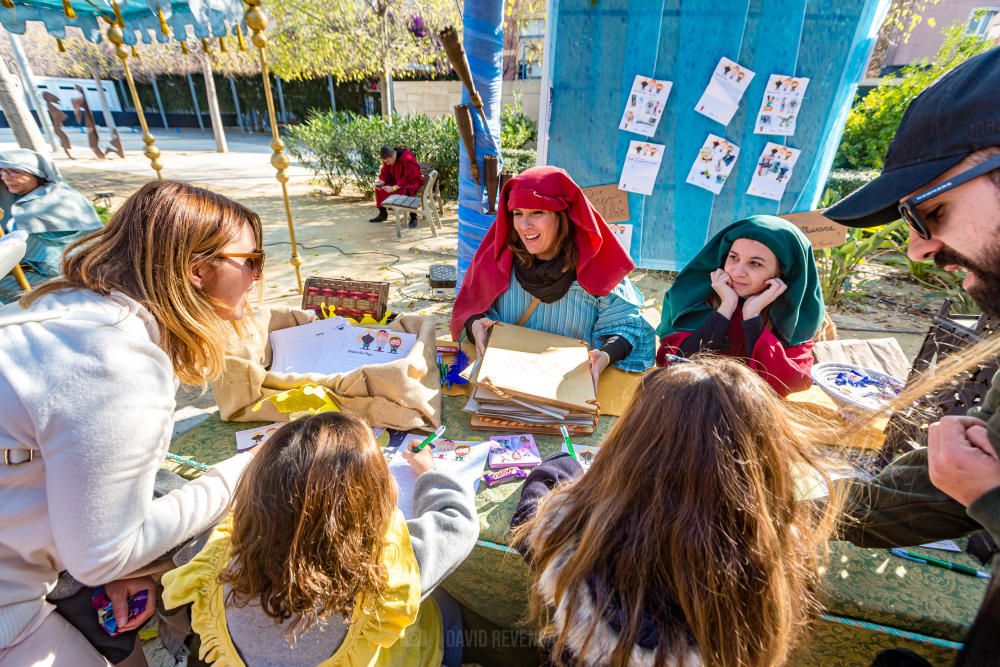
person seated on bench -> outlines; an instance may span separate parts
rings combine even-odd
[[[657,355],[657,365],[669,365],[671,356],[690,357],[702,351],[742,358],[782,396],[807,389],[812,385],[811,375],[813,340],[823,323],[825,311],[818,275],[809,241],[793,224],[773,216],[760,215],[736,222],[716,234],[679,274],[663,299],[661,322],[657,331],[662,340]]]
[[[591,367],[595,383],[609,364],[630,372],[641,372],[653,365],[655,338],[653,328],[640,314],[644,298],[627,276],[635,265],[579,187],[565,170],[550,166],[532,167],[506,182],[500,192],[496,218],[476,252],[455,303],[450,328],[455,341],[463,332],[476,344],[478,355],[484,354],[489,329],[498,321],[587,341],[590,346]]]
[[[385,222],[388,218],[388,213],[383,204],[386,198],[393,195],[415,196],[423,184],[424,180],[418,161],[411,151],[403,147],[394,148],[390,146],[382,146],[380,150],[380,157],[383,165],[375,187],[376,204],[379,210],[378,214],[368,221],[374,223]],[[409,227],[416,227],[416,214],[411,211],[409,223]]]
[[[34,284],[59,275],[62,256],[66,247],[101,226],[101,222],[93,206],[84,196],[61,179],[59,172],[49,158],[28,149],[14,149],[0,152],[0,206],[3,210],[0,225],[5,233],[20,229],[28,233],[27,249],[23,261],[26,278]],[[20,295],[22,290],[13,276],[8,276],[0,281],[0,303],[15,301]]]

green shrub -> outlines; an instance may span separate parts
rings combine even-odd
[[[827,206],[831,205],[873,180],[880,174],[877,170],[865,169],[840,169],[831,171],[826,183],[823,200]]]
[[[834,164],[838,168],[869,169],[882,169],[883,159],[905,111],[911,101],[938,78],[962,62],[989,48],[992,44],[987,40],[964,34],[964,23],[955,23],[944,30],[944,42],[931,61],[912,64],[904,67],[896,81],[884,84],[873,90],[855,104],[848,116],[843,135]]]
[[[905,223],[897,221],[888,225],[867,229],[849,228],[846,242],[839,247],[818,249],[814,250],[824,302],[830,307],[837,306],[843,299],[857,296],[867,279],[857,272],[860,266],[892,250],[894,246],[888,239]]]
[[[438,172],[443,197],[453,199],[457,197],[459,160],[459,137],[453,117],[433,118],[417,114],[394,115],[391,123],[381,116],[364,117],[348,112],[326,112],[313,112],[306,122],[288,128],[288,152],[313,171],[318,179],[335,194],[340,194],[345,184],[351,184],[363,196],[371,198],[380,168],[379,150],[383,145],[404,146],[410,149],[420,162],[432,162]],[[504,171],[519,172],[535,164],[535,151],[510,148],[503,150]]]
[[[530,142],[534,142],[537,138],[537,124],[523,113],[520,97],[515,96],[514,103],[506,105],[501,109],[501,147],[506,157],[508,149],[522,149]]]

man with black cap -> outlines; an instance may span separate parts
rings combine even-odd
[[[883,174],[824,212],[827,217],[851,227],[871,227],[904,218],[910,226],[908,257],[916,261],[931,259],[942,269],[967,271],[963,286],[987,314],[1000,318],[1000,48],[994,48],[956,67],[916,98],[909,106],[886,155]],[[868,482],[853,482],[849,511],[859,522],[844,529],[843,538],[864,546],[905,546],[961,536],[984,528],[1000,543],[1000,376],[998,372],[983,403],[966,417],[950,416],[928,426],[928,447],[905,454]],[[995,576],[956,665],[1000,665],[1000,576]]]

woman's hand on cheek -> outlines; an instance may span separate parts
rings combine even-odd
[[[746,300],[743,307],[743,314],[744,320],[759,316],[764,309],[772,303],[782,294],[787,290],[787,285],[779,278],[773,278],[765,281],[767,288],[758,294],[751,297]]]
[[[738,304],[738,296],[731,286],[731,279],[728,273],[721,268],[714,271],[710,274],[712,288],[719,297],[721,302],[717,310],[721,314],[728,319],[730,319]]]
[[[589,353],[593,380],[596,393],[601,373],[607,368],[610,363],[610,356],[605,352],[601,350],[591,350]]]

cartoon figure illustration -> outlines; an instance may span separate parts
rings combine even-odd
[[[635,150],[635,151],[637,155],[642,153],[643,148],[641,144],[640,145],[636,145]]]
[[[361,349],[365,350],[369,350],[371,344],[375,339],[369,331],[366,331],[360,338],[362,345]]]
[[[699,159],[703,162],[709,163],[712,161],[712,157],[713,153],[712,150],[706,147],[699,150]]]
[[[789,171],[789,167],[783,165],[779,167],[779,171],[776,177],[776,182],[782,182],[787,175]]]
[[[791,79],[790,83],[791,91],[794,93],[799,85],[799,81],[796,79]]]
[[[388,343],[390,335],[386,330],[378,330],[374,335],[374,339],[377,351],[382,352]]]
[[[631,98],[630,106],[636,106],[637,98],[637,97],[634,93],[633,95],[632,93]]]
[[[469,455],[471,451],[471,447],[467,445],[457,445],[454,450],[454,461],[464,461],[465,457]]]
[[[647,87],[649,84],[648,80],[641,80],[640,84],[642,91],[645,91]]]
[[[579,457],[585,466],[589,466],[592,464],[594,457],[594,453],[589,451],[584,451],[579,453]]]
[[[780,90],[783,83],[781,79],[776,79],[774,82],[775,90]]]
[[[723,76],[724,76],[728,77],[730,72],[732,68],[730,65],[725,65],[723,69]]]
[[[657,94],[661,93],[664,87],[663,83],[657,82],[655,88],[656,86],[656,92]]]
[[[766,111],[773,111],[774,96],[768,95],[766,98],[764,109]]]
[[[399,349],[402,344],[402,339],[398,336],[391,336],[388,342],[390,349],[390,353],[397,354]]]
[[[786,116],[779,116],[779,127],[790,127],[793,119],[795,115],[788,115]]]
[[[737,83],[741,83],[745,77],[745,73],[741,70],[740,69],[737,73]]]

